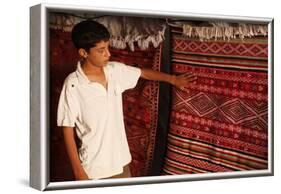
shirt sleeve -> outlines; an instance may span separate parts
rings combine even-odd
[[[141,74],[141,69],[136,67],[131,66],[120,63],[119,64],[119,82],[122,92],[128,89],[134,88],[136,85]]]
[[[64,85],[61,92],[59,101],[58,105],[57,116],[57,124],[58,126],[73,127],[75,126],[75,122],[78,115],[78,110],[77,106],[73,93],[74,88],[67,86],[67,84],[64,84]]]

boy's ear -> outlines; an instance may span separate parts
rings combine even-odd
[[[86,50],[82,48],[81,47],[78,51],[79,55],[84,58],[87,58],[88,54]]]

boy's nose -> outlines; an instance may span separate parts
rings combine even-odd
[[[107,49],[106,56],[109,57],[111,56],[111,54],[109,50],[110,49]]]

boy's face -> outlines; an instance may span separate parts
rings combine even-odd
[[[97,43],[95,47],[90,48],[89,53],[87,53],[86,62],[90,64],[98,67],[102,67],[106,65],[109,60],[110,56],[109,45],[109,41],[102,41],[98,43]]]

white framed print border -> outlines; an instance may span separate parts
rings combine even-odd
[[[243,177],[264,176],[272,176],[274,171],[273,140],[274,131],[273,118],[273,80],[274,75],[273,58],[273,45],[274,41],[273,32],[274,22],[273,18],[251,17],[217,15],[190,13],[177,13],[165,11],[137,10],[132,10],[109,8],[103,8],[86,6],[47,4],[39,4],[30,8],[30,102],[30,168],[30,186],[39,190],[52,190],[61,189],[82,188],[141,184],[175,182],[182,181],[193,181],[213,179],[222,179]],[[268,26],[268,168],[263,170],[238,171],[230,172],[207,173],[176,175],[154,176],[125,178],[119,179],[90,180],[84,181],[76,181],[50,182],[50,154],[49,146],[50,142],[49,121],[50,102],[49,95],[49,56],[49,30],[48,32],[49,22],[48,13],[52,11],[81,12],[110,13],[114,15],[139,16],[147,16],[157,18],[176,18],[182,20],[205,21],[221,21],[237,23],[238,22],[247,22],[255,24],[264,24]]]

